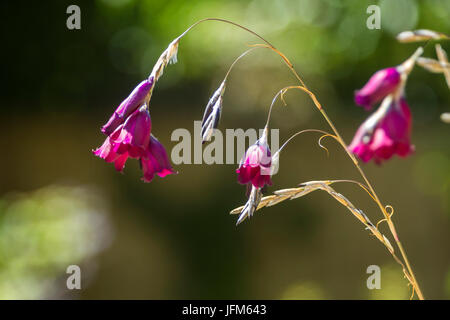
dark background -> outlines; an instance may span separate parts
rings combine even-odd
[[[123,175],[116,172],[112,166],[93,156],[91,150],[102,144],[104,138],[99,129],[122,100],[149,73],[160,54],[172,40],[194,22],[205,17],[226,18],[242,24],[261,34],[287,55],[323,105],[348,143],[368,113],[353,104],[353,94],[376,70],[401,63],[413,53],[418,44],[399,44],[394,37],[400,31],[424,28],[450,33],[450,1],[443,0],[327,1],[323,0],[245,1],[161,1],[106,0],[96,1],[1,2],[2,51],[1,119],[0,240],[0,299],[33,298],[241,299],[406,299],[411,294],[400,268],[384,248],[341,206],[321,191],[260,211],[250,220],[235,228],[236,217],[227,213],[246,201],[245,188],[236,182],[235,165],[178,165],[179,174],[143,184],[137,161],[130,160]],[[412,138],[417,151],[407,159],[395,158],[380,166],[371,163],[363,166],[383,202],[395,208],[394,220],[426,298],[450,299],[450,158],[449,125],[438,120],[441,113],[450,110],[450,94],[442,75],[431,74],[416,66],[405,88],[414,123]],[[181,40],[177,65],[169,66],[155,88],[150,107],[154,133],[169,151],[177,143],[169,140],[173,130],[180,127],[193,131],[193,120],[200,120],[206,103],[234,59],[258,39],[234,27],[216,22],[205,22]],[[225,96],[221,128],[262,128],[273,95],[282,87],[297,83],[278,57],[266,50],[257,50],[241,61],[232,72]],[[356,170],[340,148],[330,140],[324,142],[330,152],[330,158],[317,145],[316,135],[301,135],[283,151],[279,170],[266,194],[310,180],[329,179],[359,179]],[[274,109],[271,126],[280,129],[280,143],[299,130],[310,128],[329,130],[309,99],[298,91],[287,94],[288,106]],[[364,192],[351,185],[336,186],[375,222],[383,217]],[[80,265],[82,272],[82,290],[68,291],[65,286],[67,265]],[[81,7],[81,30],[66,29],[66,8],[73,3]],[[368,290],[366,268],[373,264],[381,266],[382,290]],[[381,5],[381,30],[368,30],[366,7],[371,4]],[[424,56],[435,58],[434,44],[427,44]],[[441,44],[449,52],[449,42]]]

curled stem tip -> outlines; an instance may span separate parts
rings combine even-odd
[[[297,132],[287,139],[279,149],[278,152],[281,152],[284,147],[293,139],[299,135],[303,133],[310,132],[315,132],[323,134],[321,138],[327,136],[331,137],[337,140],[336,136],[325,131],[317,129],[306,129]],[[320,138],[319,140],[319,145],[320,147],[325,149],[327,152],[328,154],[328,150],[325,147],[320,144]]]

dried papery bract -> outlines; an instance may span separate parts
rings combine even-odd
[[[450,90],[450,64],[448,60],[446,52],[445,52],[439,44],[436,44],[436,52],[439,60],[439,64],[442,66],[443,64],[442,72],[444,75],[448,87]],[[450,123],[450,113],[446,112],[448,113],[442,113],[440,117],[441,121],[442,121],[446,123]]]
[[[436,44],[435,47],[437,56],[441,65],[444,65],[443,71],[446,81],[448,87],[450,90],[450,64],[448,60],[447,54],[440,44]]]
[[[431,58],[419,57],[417,60],[417,64],[427,70],[433,73],[443,73],[447,70],[450,70],[450,64],[447,62],[442,62]]]
[[[167,48],[161,55],[154,66],[149,78],[153,76],[155,80],[155,82],[162,76],[165,68],[168,64],[173,64],[177,62],[178,44],[179,46],[180,37],[177,38],[171,42]]]
[[[205,109],[202,121],[202,128],[201,132],[202,138],[202,143],[207,142],[205,141],[210,141],[213,133],[213,130],[217,128],[219,123],[221,114],[223,99],[223,95],[225,90],[226,80],[224,80],[219,87],[213,94],[210,99]]]
[[[231,71],[238,61],[252,51],[259,47],[252,47],[244,52],[233,61],[220,85],[213,94],[209,100],[205,109],[204,114],[202,120],[202,128],[201,133],[202,139],[202,143],[204,143],[211,140],[212,135],[214,129],[217,129],[219,123],[222,110],[223,98],[228,77]]]
[[[392,254],[394,253],[394,249],[387,238],[380,232],[363,211],[357,208],[343,195],[335,191],[330,185],[337,182],[343,182],[339,180],[327,180],[325,181],[313,181],[302,183],[296,188],[284,189],[275,191],[273,195],[264,197],[260,200],[259,204],[254,210],[258,210],[264,207],[272,206],[288,199],[291,200],[304,196],[314,191],[319,190],[325,191],[329,194],[336,200],[347,208],[359,221],[363,223],[366,227],[377,239],[383,243]],[[244,206],[238,207],[230,212],[230,214],[236,214],[240,212],[243,212],[249,208],[249,202]]]
[[[334,181],[312,181],[303,183],[298,187],[296,188],[282,189],[274,192],[274,195],[263,197],[260,202],[256,210],[258,210],[264,207],[269,207],[288,199],[295,199],[301,197],[310,193],[317,190],[323,189],[325,185],[334,183]],[[232,210],[229,214],[237,214],[243,210],[244,206],[242,206]]]
[[[423,57],[417,58],[417,64],[425,69],[430,72],[437,73],[443,73],[448,87],[450,90],[450,64],[447,55],[445,51],[440,44],[436,44],[435,47],[438,60]],[[438,32],[430,30],[422,29],[423,30],[410,31],[406,31],[399,34],[396,38],[401,42],[407,42],[426,41],[433,40],[437,41],[442,40],[450,40],[450,38],[448,35]],[[447,117],[445,113],[441,115],[441,121],[446,122]]]
[[[409,75],[413,69],[415,65],[418,58],[422,55],[424,51],[423,47],[418,47],[412,55],[406,60],[403,63],[398,66],[398,70],[401,74],[402,80],[402,85],[405,85],[405,83]]]
[[[237,225],[244,221],[247,217],[251,217],[257,208],[261,200],[262,196],[261,188],[259,188],[252,186],[248,200],[246,204],[245,204],[240,212],[240,215],[237,221],[236,225]]]
[[[430,30],[424,29],[418,29],[420,30],[409,31],[405,31],[398,34],[396,38],[399,42],[406,43],[425,41],[432,40],[436,40],[449,39],[449,37],[445,34],[438,32]]]

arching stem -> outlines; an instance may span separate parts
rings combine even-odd
[[[406,277],[411,283],[419,298],[423,301],[424,297],[413,272],[405,251],[396,231],[394,224],[392,221],[390,216],[381,202],[372,185],[365,174],[355,156],[347,149],[345,142],[329,117],[317,99],[314,93],[309,90],[304,82],[295,69],[293,65],[284,54],[277,49],[267,40],[255,32],[239,24],[225,19],[215,18],[206,18],[197,22],[192,25],[178,37],[178,39],[182,38],[191,30],[200,23],[207,21],[217,21],[233,25],[252,34],[266,43],[264,44],[256,45],[270,48],[280,56],[301,85],[298,88],[302,90],[308,94],[334,133],[340,143],[343,147],[348,156],[353,162],[362,177],[367,185],[388,224],[390,231],[394,238],[407,268],[407,272],[404,270]],[[397,259],[396,259],[400,264],[403,268],[403,263]]]
[[[225,82],[227,79],[231,71],[237,62],[242,58],[255,49],[257,49],[257,47],[253,47],[245,51],[233,61],[233,62],[230,66],[225,76],[223,81]]]
[[[331,120],[313,93],[304,85],[297,87],[309,95],[317,108],[333,131],[341,145],[343,146],[345,151],[354,164],[367,185],[388,224],[391,233],[394,238],[402,256],[409,274],[410,275],[406,277],[410,279],[419,298],[423,301],[424,297],[418,284],[402,244],[400,240],[394,224],[386,211],[374,189],[358,162],[356,158],[348,149],[343,139]],[[292,66],[286,63],[288,67],[298,80],[300,83],[304,84],[297,72]]]

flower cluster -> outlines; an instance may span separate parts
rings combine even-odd
[[[362,161],[367,162],[373,159],[377,164],[389,159],[396,154],[404,158],[415,150],[410,141],[412,122],[411,113],[405,97],[404,90],[408,76],[416,62],[428,70],[444,74],[450,87],[450,73],[446,54],[441,47],[436,47],[439,61],[420,57],[424,50],[420,47],[410,58],[400,65],[380,70],[373,75],[361,90],[355,91],[355,102],[369,111],[377,104],[381,103],[376,111],[361,124],[348,148],[353,153],[357,155]],[[151,182],[156,174],[161,177],[176,173],[171,166],[165,147],[152,135],[152,123],[149,111],[150,100],[155,84],[162,75],[168,64],[177,63],[177,55],[180,39],[198,23],[209,20],[228,22],[221,19],[208,18],[195,23],[182,34],[173,40],[160,56],[147,79],[138,84],[130,94],[117,108],[101,130],[107,137],[102,146],[92,152],[109,163],[114,163],[116,170],[122,172],[128,158],[139,160],[143,174],[142,181]],[[288,89],[298,88],[310,94],[317,107],[322,108],[300,79],[302,86],[287,86],[276,95],[270,108],[266,125],[261,137],[247,149],[236,171],[238,183],[247,185],[249,192],[248,202],[243,208],[237,223],[241,222],[252,215],[261,201],[263,187],[272,184],[271,178],[278,168],[279,153],[283,147],[272,156],[267,140],[270,116],[273,105],[279,94],[283,95]],[[208,102],[203,115],[201,133],[202,143],[210,141],[219,124],[227,78],[235,63],[251,51],[259,47],[267,47],[280,55],[296,74],[286,57],[270,45],[254,47],[244,52],[234,61],[220,85],[212,95]],[[406,42],[428,39],[449,39],[446,35],[426,30],[418,30],[400,35],[399,41]],[[303,130],[290,137],[286,143],[298,134],[307,130]]]
[[[352,142],[349,147],[351,151],[357,155],[362,161],[367,162],[373,158],[376,163],[380,163],[384,160],[388,160],[395,154],[404,157],[408,156],[414,149],[410,142],[411,126],[411,113],[407,103],[404,97],[397,98],[389,94],[383,101],[378,110],[369,117],[358,129]]]
[[[148,80],[142,81],[122,103],[118,107],[108,121],[101,130],[107,137],[102,146],[92,152],[109,163],[114,163],[116,170],[122,172],[126,162],[130,158],[139,159],[143,173],[143,181],[150,182],[156,174],[163,177],[174,172],[168,159],[166,151],[159,141],[151,134],[151,120],[148,108],[148,104],[154,83],[152,75]]]
[[[414,147],[410,141],[412,123],[412,119],[410,109],[405,98],[404,89],[408,75],[411,71],[416,59],[423,52],[419,49],[412,57],[399,66],[384,69],[377,72],[373,75],[362,89],[355,92],[355,103],[370,111],[376,103],[382,101],[377,110],[361,124],[348,148],[352,152],[358,156],[362,161],[367,162],[373,159],[377,164],[389,159],[396,154],[402,157],[406,157],[414,151]]]
[[[148,107],[155,83],[160,77],[168,64],[177,62],[177,52],[180,38],[176,38],[161,55],[157,61],[148,79],[141,82],[117,108],[108,121],[101,130],[107,137],[102,146],[92,152],[109,163],[114,163],[116,170],[122,172],[128,158],[138,159],[143,173],[142,181],[146,182],[151,182],[155,175],[162,177],[176,173],[173,169],[171,165],[166,151],[162,144],[152,135],[151,130],[152,125]]]

